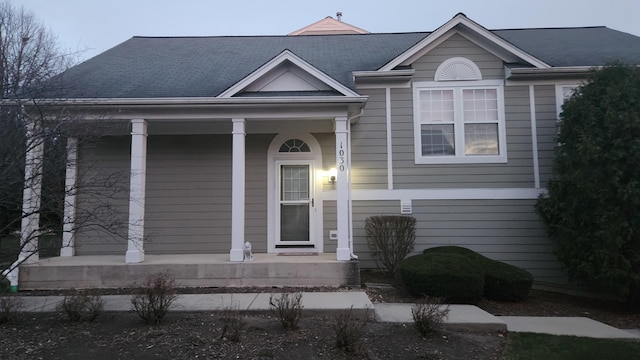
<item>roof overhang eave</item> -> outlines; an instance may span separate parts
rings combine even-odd
[[[56,99],[40,99],[35,101],[31,100],[28,102],[21,100],[2,100],[7,104],[19,104],[27,106],[29,103],[40,106],[46,105],[51,106],[105,107],[118,106],[159,107],[218,107],[241,106],[258,106],[263,105],[294,104],[298,105],[311,104],[365,104],[369,96],[299,96],[297,97],[253,97],[231,98],[205,97],[187,98],[78,98]]]

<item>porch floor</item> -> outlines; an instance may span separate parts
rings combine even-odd
[[[147,275],[167,271],[173,276],[180,287],[296,286],[301,287],[359,285],[359,268],[358,261],[336,261],[334,252],[314,255],[302,255],[254,254],[254,260],[250,262],[229,262],[229,254],[211,254],[145,255],[145,262],[130,264],[124,263],[124,255],[56,257],[45,259],[41,259],[38,263],[20,266],[19,279],[19,289],[25,290],[83,288],[117,288],[133,286],[142,282]]]

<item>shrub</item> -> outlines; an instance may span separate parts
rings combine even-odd
[[[550,237],[555,243],[555,254],[566,269],[570,278],[608,295],[626,296],[629,301],[640,286],[640,202],[640,115],[640,67],[613,63],[592,74],[585,85],[581,86],[563,105],[553,162],[552,175],[548,183],[548,193],[537,200],[536,209],[546,226]]]
[[[426,249],[422,252],[425,254],[432,254],[445,253],[462,255],[466,257],[471,261],[479,265],[484,269],[485,275],[483,294],[486,297],[493,300],[508,301],[521,301],[526,300],[530,291],[533,281],[533,276],[525,270],[509,264],[490,259],[467,248],[455,246],[442,246]]]
[[[428,296],[444,298],[447,302],[477,304],[482,297],[484,285],[484,271],[481,265],[475,263],[463,255],[447,253],[428,253],[410,257],[404,260],[399,267],[399,272],[408,291],[412,294],[418,296]]]
[[[355,354],[360,354],[363,350],[363,345],[362,341],[364,334],[364,328],[369,318],[369,309],[366,310],[364,315],[359,316],[353,312],[353,305],[351,308],[342,312],[335,316],[334,321],[334,329],[336,333],[336,346],[348,353]]]
[[[0,294],[10,293],[10,284],[9,280],[5,277],[1,275],[0,276]]]
[[[177,298],[175,280],[171,277],[169,273],[157,273],[147,277],[144,282],[142,287],[134,289],[134,293],[131,298],[132,308],[143,320],[150,322],[159,323],[170,309],[173,303]]]
[[[412,316],[414,321],[414,325],[416,329],[422,336],[426,336],[430,334],[441,330],[445,319],[448,315],[449,311],[448,305],[442,309],[442,299],[430,297],[425,297],[425,298],[416,303],[412,308]]]
[[[21,298],[13,296],[0,296],[0,325],[16,319],[18,313],[22,310],[23,306],[23,302]]]
[[[487,258],[467,248],[458,246],[437,246],[439,247],[434,247],[423,250],[423,254],[436,253],[445,253],[456,254],[466,256],[471,258],[477,261],[482,261]]]
[[[220,339],[227,339],[233,342],[239,342],[241,338],[242,331],[245,325],[245,322],[237,308],[232,307],[224,309],[220,317],[223,323],[222,333],[221,334]]]
[[[65,296],[62,302],[58,305],[58,310],[64,312],[71,322],[83,321],[87,321],[91,322],[100,315],[104,308],[104,303],[103,298],[97,295],[77,294],[78,295]]]
[[[270,297],[269,304],[272,312],[280,321],[284,329],[290,330],[294,330],[298,328],[298,324],[302,314],[302,293],[297,292],[295,293],[284,293],[277,299],[273,293]]]
[[[368,245],[372,255],[378,267],[384,267],[389,274],[396,275],[399,263],[413,251],[415,244],[415,231],[416,219],[409,216],[374,216],[366,219],[365,224],[365,229]]]
[[[503,301],[522,301],[527,299],[533,282],[533,278],[531,274],[525,270],[509,264],[493,260],[487,259],[485,267],[485,279],[484,296],[489,299]]]

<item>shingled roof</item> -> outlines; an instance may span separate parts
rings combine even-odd
[[[428,35],[428,31],[412,33],[361,34],[345,35],[201,37],[134,37],[115,47],[66,71],[62,76],[65,90],[64,97],[71,98],[154,98],[177,97],[215,97],[286,49],[342,84],[355,90],[352,71],[375,71]],[[583,28],[525,29],[496,30],[492,32],[528,53],[553,66],[591,66],[604,65],[608,60],[617,59],[632,63],[640,64],[640,37],[601,27]]]

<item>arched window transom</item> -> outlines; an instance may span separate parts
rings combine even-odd
[[[299,139],[289,139],[282,144],[279,149],[279,153],[307,153],[311,152],[309,146],[303,141]]]
[[[471,60],[461,57],[454,57],[443,62],[437,69],[434,78],[435,81],[443,81],[480,80],[482,79],[482,75],[477,65]]]

